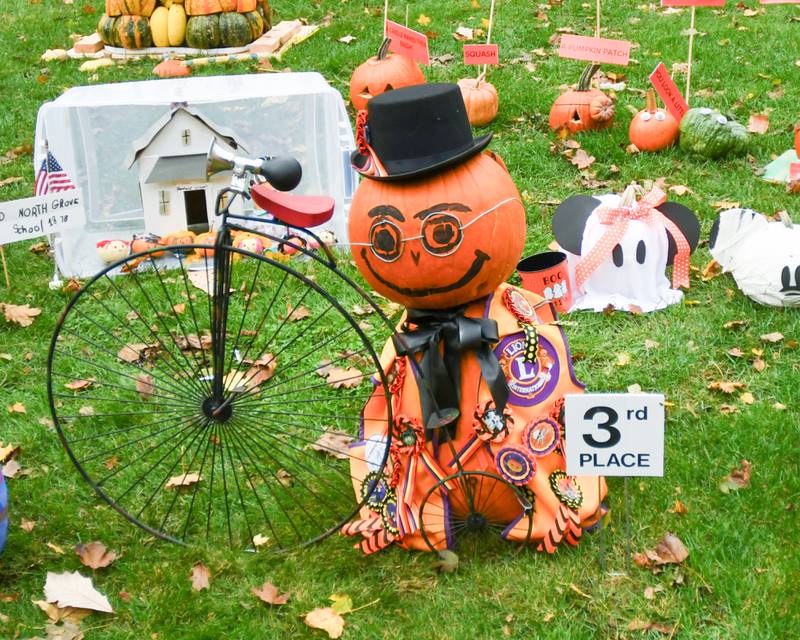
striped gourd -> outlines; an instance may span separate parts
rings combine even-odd
[[[153,46],[152,37],[148,19],[140,16],[124,15],[118,18],[116,24],[116,30],[119,40],[120,46],[127,49],[134,49],[147,48]]]

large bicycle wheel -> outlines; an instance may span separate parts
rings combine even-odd
[[[183,246],[149,251],[124,259],[94,276],[70,302],[57,325],[49,356],[48,394],[57,431],[74,464],[99,495],[131,521],[162,538],[181,542],[203,538],[236,546],[287,549],[318,540],[335,531],[358,511],[348,458],[348,443],[359,437],[362,405],[374,393],[390,394],[369,334],[387,335],[379,319],[372,328],[349,313],[355,304],[362,311],[370,302],[336,270],[313,258],[296,258],[287,263],[226,246],[216,249],[216,263],[224,277],[215,277],[213,246]],[[369,448],[367,467],[380,473],[389,454],[387,446]]]
[[[428,491],[420,506],[419,518],[421,536],[431,551],[437,551],[447,548],[463,547],[466,541],[477,546],[500,540],[514,541],[524,545],[528,544],[532,532],[533,518],[533,496],[523,488],[512,485],[498,475],[480,471],[460,471],[441,480]]]

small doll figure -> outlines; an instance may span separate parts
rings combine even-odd
[[[123,240],[118,239],[114,240],[105,240],[101,241],[96,244],[98,255],[104,263],[109,264],[113,263],[126,257],[130,252],[130,242]]]

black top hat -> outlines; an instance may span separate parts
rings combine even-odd
[[[386,92],[369,100],[366,118],[359,117],[357,136],[359,147],[350,158],[357,171],[369,178],[388,181],[412,178],[435,172],[463,161],[483,150],[493,137],[491,133],[478,138],[473,137],[461,91],[457,85],[441,83],[416,85]],[[376,168],[370,153],[374,154],[385,172]]]

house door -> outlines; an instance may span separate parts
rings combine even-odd
[[[208,216],[206,200],[206,193],[204,189],[183,191],[185,208],[187,227],[195,232],[203,232],[208,230]]]

